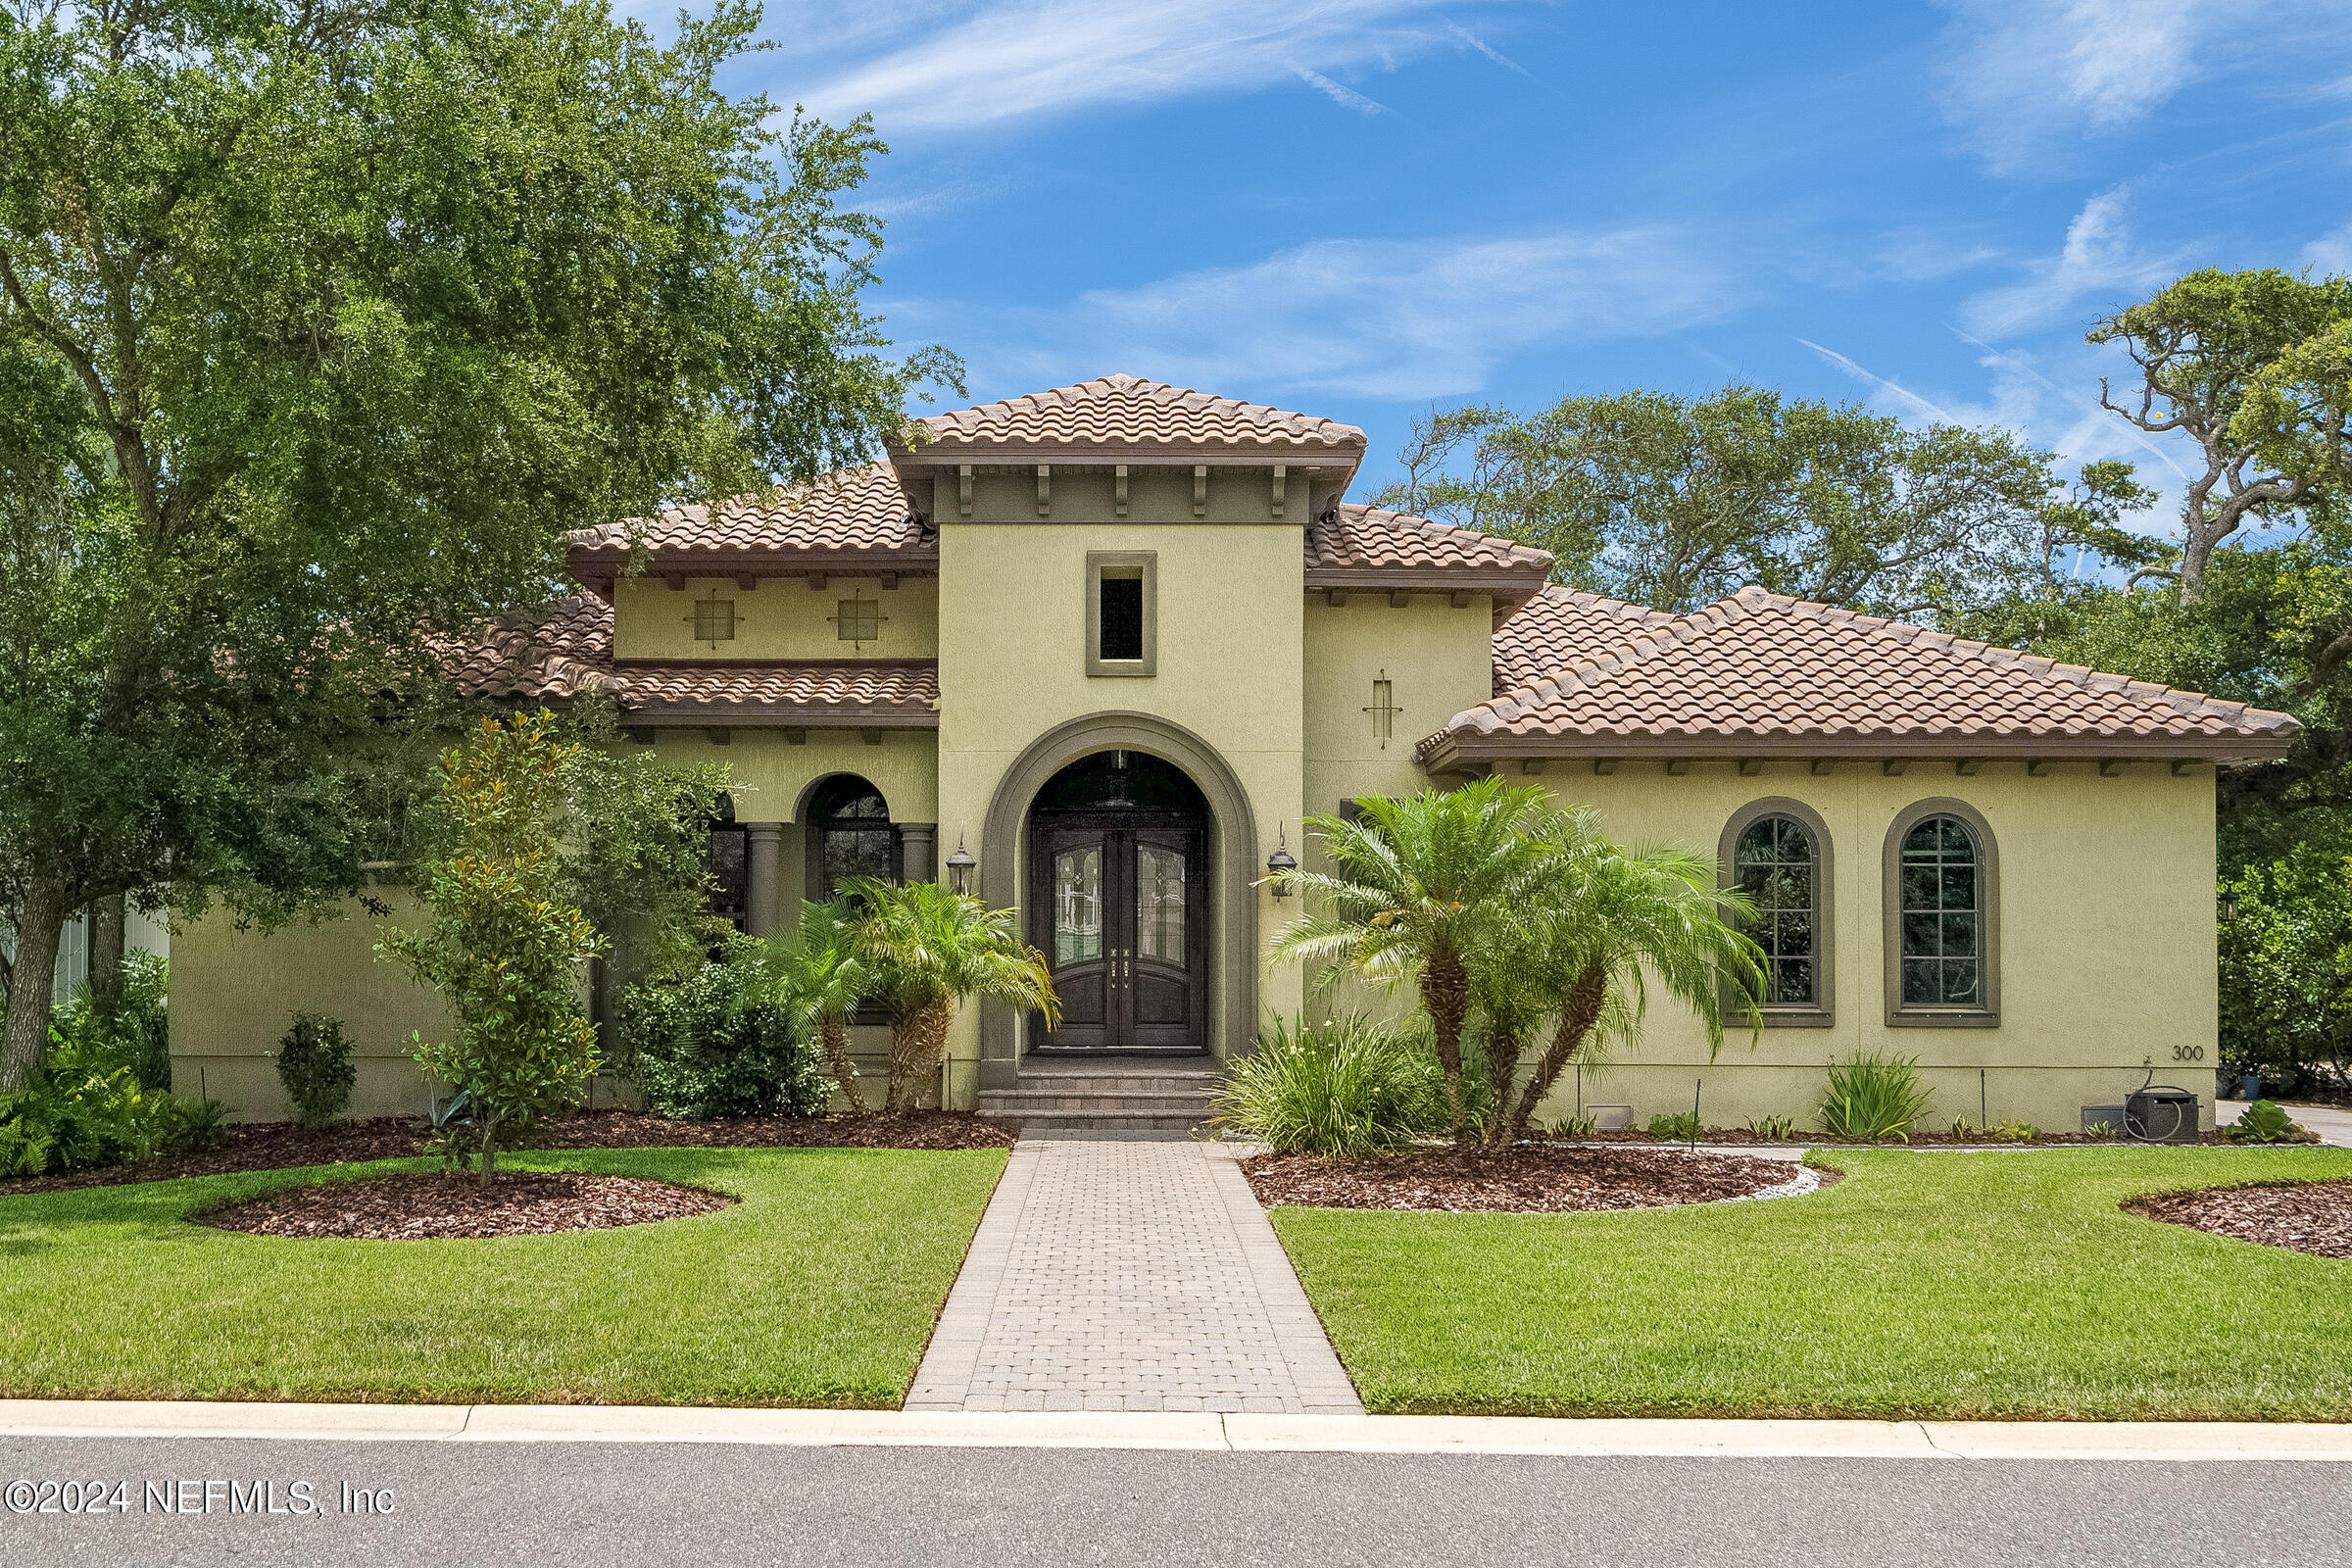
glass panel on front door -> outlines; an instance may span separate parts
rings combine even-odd
[[[1055,857],[1053,888],[1054,963],[1058,966],[1102,957],[1102,856],[1100,846],[1064,851]]]
[[[1180,965],[1186,962],[1185,857],[1179,851],[1144,844],[1138,849],[1137,902],[1138,951],[1142,956]]]

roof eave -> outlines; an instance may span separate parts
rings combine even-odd
[[[691,727],[795,728],[799,727],[937,729],[940,717],[935,710],[895,706],[820,705],[662,702],[621,706],[622,722],[632,725]]]
[[[1465,592],[1490,594],[1495,602],[1498,623],[1532,600],[1545,584],[1547,573],[1531,567],[1522,571],[1473,567],[1449,568],[1421,565],[1375,566],[1367,565],[1309,565],[1304,570],[1304,585],[1311,590],[1338,590],[1397,591],[1447,594]]]
[[[1803,760],[1823,759],[2199,760],[2234,764],[2280,760],[2291,750],[2294,734],[2251,734],[2224,736],[1980,734],[1882,735],[1777,733],[1762,734],[1697,733],[1683,735],[1504,734],[1465,727],[1450,728],[1421,744],[1422,765],[1437,772],[1502,760],[1579,759]]]

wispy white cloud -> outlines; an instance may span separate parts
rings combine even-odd
[[[1755,269],[1732,265],[1723,240],[1671,224],[1631,225],[1468,240],[1324,240],[1286,250],[1250,265],[1191,270],[1134,288],[1085,292],[1061,307],[987,314],[942,303],[893,306],[898,321],[957,320],[981,379],[1066,378],[1123,370],[1253,397],[1264,390],[1313,390],[1379,399],[1419,400],[1478,393],[1500,359],[1529,349],[1661,334],[1723,316],[1753,297]]]
[[[1939,405],[1888,378],[1878,375],[1847,356],[1799,335],[1796,341],[1835,368],[1872,389],[1876,395],[1873,401],[1883,407],[1889,405],[1900,415],[1943,423],[1960,422],[1955,415]]]
[[[861,24],[854,61],[796,96],[813,111],[834,118],[871,111],[884,134],[959,129],[1093,105],[1154,102],[1201,92],[1255,90],[1298,74],[1351,108],[1361,108],[1331,74],[1359,67],[1386,69],[1459,41],[1438,16],[1443,0],[1330,0],[1279,8],[1251,0],[994,0],[990,3],[894,7],[886,24]],[[829,44],[844,34],[821,6],[806,7]]]
[[[1448,32],[1470,48],[1494,62],[1516,74],[1534,80],[1534,74],[1517,62],[1500,53],[1482,37],[1459,24],[1450,22],[1445,24]]]
[[[1872,258],[1876,276],[1903,283],[1933,281],[1985,266],[2000,259],[2001,251],[1984,242],[1983,226],[1940,227],[1910,225],[1886,232]]]
[[[2233,73],[2255,58],[2286,64],[2288,74],[2352,35],[2352,23],[2338,0],[1939,0],[1952,17],[1944,34],[1939,102],[1948,120],[1997,172],[2031,166],[2085,134],[2117,130],[2139,121],[2200,80]]]
[[[1305,67],[1294,66],[1293,71],[1296,75],[1340,106],[1367,115],[1378,115],[1392,113],[1387,106]]]
[[[2347,222],[2302,247],[2299,259],[2302,266],[2317,273],[2328,275],[2340,275],[2352,273],[2352,220]]]
[[[1962,305],[1962,323],[1975,335],[1995,340],[2059,322],[2085,298],[2143,293],[2180,270],[2185,252],[2149,253],[2136,247],[2128,220],[2128,193],[2121,186],[2091,197],[2070,222],[2060,251],[2030,263],[2021,281],[1974,295]]]

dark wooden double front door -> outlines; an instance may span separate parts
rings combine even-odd
[[[1206,1015],[1207,867],[1202,824],[1187,814],[1128,811],[1041,815],[1033,821],[1031,844],[1031,941],[1046,954],[1062,1009],[1059,1025],[1036,1042],[1044,1050],[1201,1049]]]

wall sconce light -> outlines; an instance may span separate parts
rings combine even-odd
[[[2223,923],[2232,922],[2237,915],[2240,898],[2238,889],[2233,885],[2228,885],[2223,889],[2220,900],[2220,913]]]
[[[957,847],[948,858],[946,863],[949,872],[952,891],[958,896],[969,896],[971,875],[976,866],[976,859],[965,849],[960,832]]]
[[[1266,862],[1273,897],[1278,900],[1286,898],[1290,895],[1289,873],[1296,871],[1299,862],[1288,852],[1285,830],[1278,826],[1278,847],[1269,856]]]

